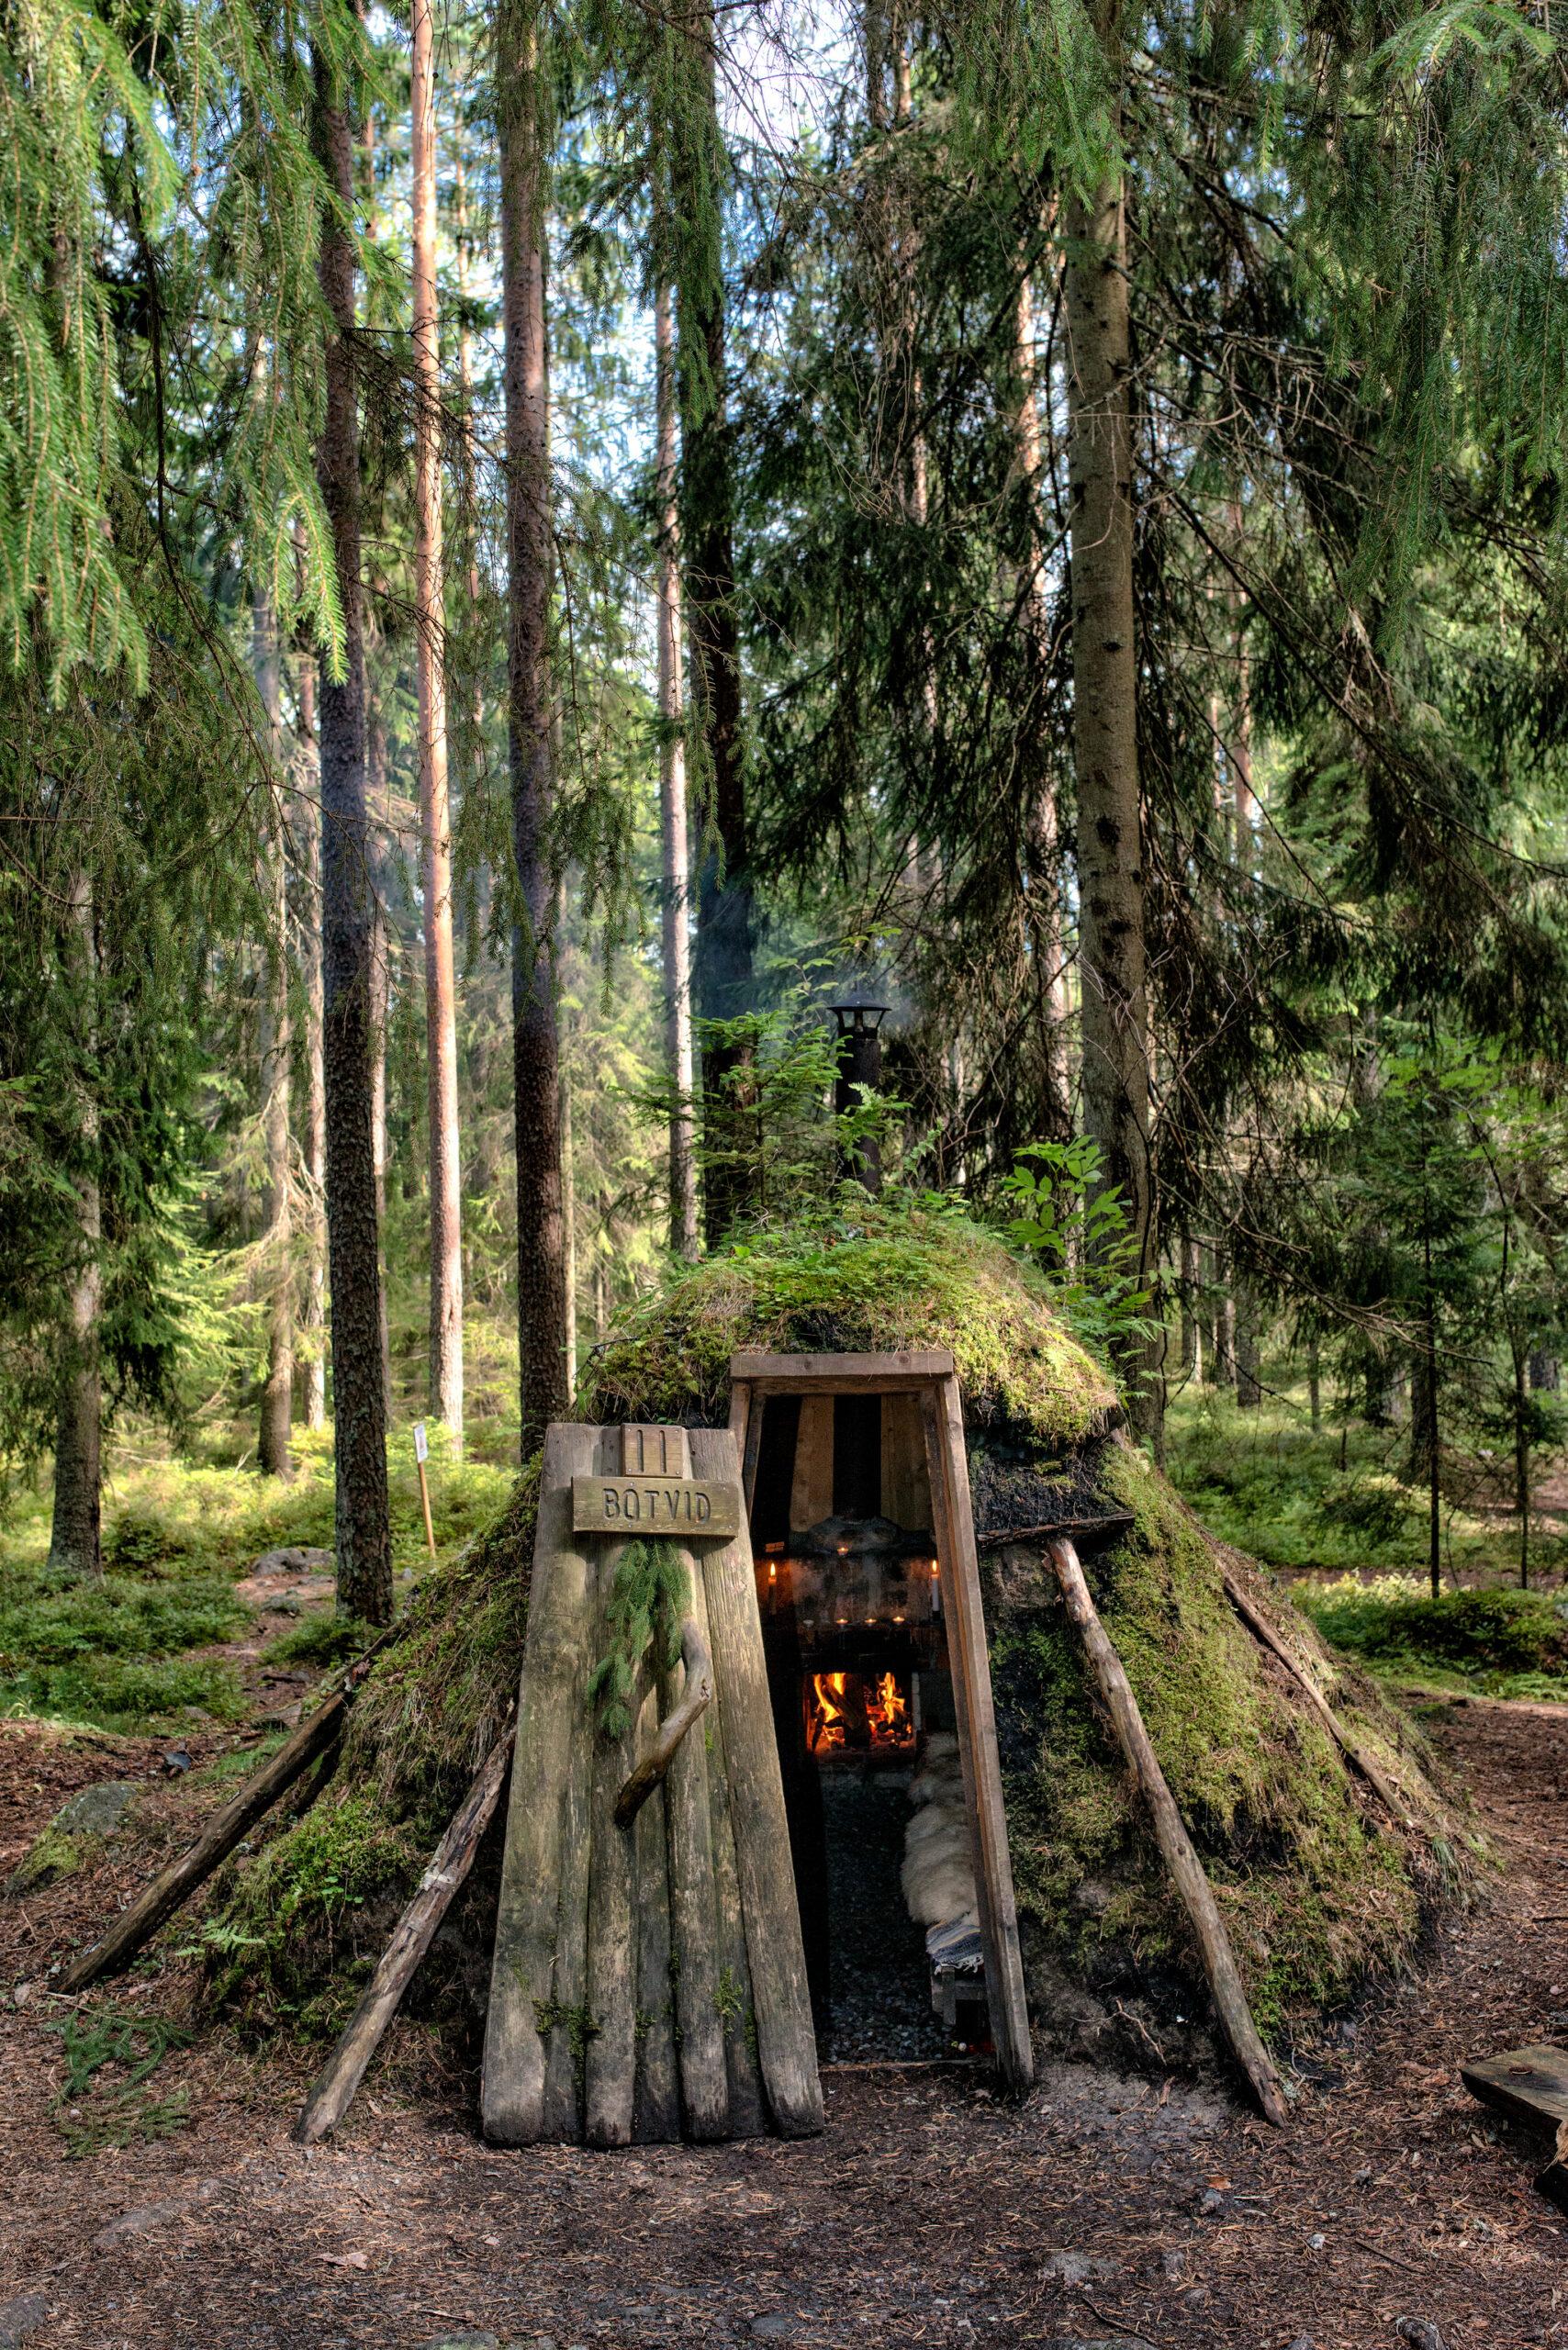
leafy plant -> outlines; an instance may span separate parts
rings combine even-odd
[[[1131,1228],[1120,1187],[1102,1183],[1103,1158],[1097,1145],[1086,1136],[1025,1146],[999,1188],[1014,1212],[1002,1226],[1009,1242],[1049,1269],[1058,1285],[1053,1301],[1076,1335],[1102,1357],[1123,1357],[1161,1326],[1147,1312],[1152,1294],[1139,1274],[1139,1239]]]

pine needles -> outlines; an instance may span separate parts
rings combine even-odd
[[[631,1726],[631,1698],[639,1665],[657,1636],[656,1662],[660,1669],[671,1669],[680,1657],[680,1624],[688,1606],[689,1589],[685,1561],[671,1543],[658,1540],[628,1541],[618,1562],[606,1613],[611,1645],[596,1667],[589,1686],[589,1702],[599,1707],[599,1727],[610,1740],[623,1737]]]

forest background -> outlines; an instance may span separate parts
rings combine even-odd
[[[386,1619],[423,1554],[410,1431],[429,1424],[441,1550],[483,1522],[615,1314],[700,1254],[973,1214],[1002,1227],[1123,1378],[1131,1421],[1219,1529],[1280,1567],[1356,1576],[1317,1596],[1337,1631],[1388,1657],[1545,1690],[1565,1661],[1561,1610],[1493,1587],[1561,1582],[1568,961],[1564,960],[1563,49],[1544,7],[1088,8],[631,6],[375,8],[29,0],[6,11],[0,120],[9,158],[0,254],[0,1453],[6,1477],[0,1703],[120,1726],[238,1702],[218,1661],[237,1572],[269,1541],[332,1544],[340,1613],[285,1637],[321,1659]],[[873,1086],[840,1060],[855,1003],[885,1007]]]

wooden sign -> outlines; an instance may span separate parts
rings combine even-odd
[[[577,1474],[572,1479],[573,1532],[622,1536],[672,1536],[681,1539],[735,1539],[741,1528],[741,1497],[738,1486],[711,1480],[646,1475],[599,1476]]]

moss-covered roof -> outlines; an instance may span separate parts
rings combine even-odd
[[[633,1418],[698,1426],[722,1424],[728,1416],[730,1356],[740,1348],[801,1352],[949,1348],[954,1356],[968,1424],[1049,1454],[1103,1430],[1119,1412],[1114,1382],[1068,1331],[1053,1307],[1049,1287],[993,1233],[953,1212],[884,1209],[870,1202],[854,1218],[756,1236],[684,1273],[621,1316],[585,1370],[578,1416],[605,1423]]]

